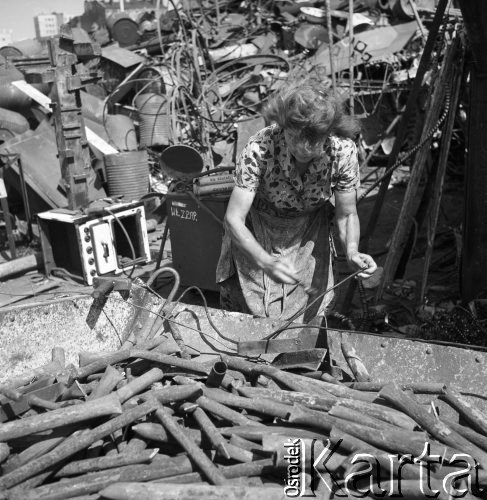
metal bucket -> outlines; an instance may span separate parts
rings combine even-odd
[[[138,149],[138,145],[134,123],[130,117],[123,115],[107,115],[105,118],[105,125],[107,133],[111,143],[118,149],[122,151],[133,151]]]
[[[140,127],[139,134],[141,147],[166,146],[169,144],[170,130],[170,118],[167,112],[167,101],[165,97],[161,95],[153,93],[144,93],[136,97],[134,102],[135,106],[138,110],[140,118]]]
[[[149,183],[149,172],[148,155],[147,151],[130,151],[105,156],[105,166],[109,195],[113,197],[123,196],[124,201],[137,200],[148,193]]]

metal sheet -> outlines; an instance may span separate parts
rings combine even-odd
[[[121,47],[117,45],[110,45],[102,48],[102,58],[106,59],[125,68],[130,68],[146,61],[144,57],[138,55],[131,51]]]
[[[467,393],[482,395],[483,406],[487,406],[487,399],[485,395],[485,390],[487,386],[487,353],[460,347],[440,345],[432,343],[349,332],[339,332],[331,330],[328,336],[328,345],[331,357],[340,361],[345,364],[340,344],[341,335],[352,345],[360,356],[371,376],[371,380],[384,383],[392,381],[406,382],[424,381],[450,384]]]
[[[412,22],[393,26],[379,28],[359,33],[354,36],[354,49],[353,53],[354,65],[359,65],[367,62],[375,58],[387,57],[403,49],[415,33],[417,28],[416,22]],[[333,45],[332,50],[334,61],[334,68],[335,72],[343,71],[349,67],[349,39],[347,38]],[[327,44],[323,44],[318,49],[315,55],[306,62],[306,66],[310,69],[315,66],[323,67],[326,74],[330,74],[330,52]]]

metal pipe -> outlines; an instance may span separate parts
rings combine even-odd
[[[354,113],[354,60],[353,62],[354,54],[354,29],[353,25],[354,7],[354,0],[349,0],[349,51],[348,55],[349,59],[349,83],[350,87],[349,91],[350,107],[350,113],[353,117]]]
[[[220,386],[223,379],[226,373],[227,369],[227,364],[223,361],[216,361],[212,367],[206,381],[206,386],[216,388]]]
[[[336,76],[334,66],[334,59],[333,61],[334,56],[332,48],[333,48],[333,38],[331,18],[331,7],[330,0],[325,0],[325,5],[327,25],[328,37],[329,54],[330,64],[330,70],[332,83],[333,93],[336,94]]]
[[[157,418],[165,428],[188,454],[197,466],[204,474],[211,483],[215,485],[223,485],[226,483],[226,479],[218,468],[198,446],[195,442],[190,439],[185,432],[174,419],[167,408],[163,407],[154,412]]]

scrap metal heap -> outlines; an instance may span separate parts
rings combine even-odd
[[[84,172],[89,204],[107,195],[132,200],[141,193],[187,192],[196,197],[210,193],[229,193],[234,185],[230,175],[190,181],[196,173],[231,169],[248,138],[264,124],[260,112],[270,94],[289,80],[313,75],[339,92],[363,125],[358,145],[362,176],[361,203],[374,194],[362,236],[363,251],[385,253],[373,244],[386,207],[385,200],[389,185],[407,183],[408,188],[390,241],[376,290],[357,290],[353,282],[346,292],[340,322],[370,331],[395,330],[406,334],[485,344],[483,306],[471,301],[468,311],[458,309],[458,287],[442,283],[458,273],[461,242],[460,221],[442,222],[440,216],[445,206],[445,180],[462,181],[464,171],[453,165],[462,164],[465,147],[464,61],[465,41],[460,12],[446,0],[398,1],[254,2],[168,1],[120,12],[96,1],[85,2],[85,14],[73,19],[64,30],[79,46],[101,45],[101,52],[73,60],[76,74],[101,74],[100,83],[79,82],[82,118],[85,124],[92,168]],[[5,59],[1,67],[0,117],[5,116],[0,133],[4,141],[0,149],[11,204],[27,223],[24,232],[32,237],[31,214],[67,206],[69,181],[60,179],[57,141],[50,105],[41,95],[56,97],[48,77],[52,62],[39,44],[0,48]],[[125,165],[137,163],[144,173],[123,181],[109,167],[119,162]],[[426,255],[416,281],[408,280],[407,265],[417,254]],[[6,229],[11,253],[15,255],[14,232],[4,196],[1,205],[6,207]],[[445,338],[444,317],[449,315],[451,331]],[[23,194],[15,200],[15,189]],[[72,178],[72,188],[80,183]]]
[[[273,364],[231,356],[187,360],[178,356],[179,349],[166,333],[108,354],[80,353],[79,366],[65,365],[64,349],[53,348],[51,363],[0,384],[0,498],[34,500],[80,498],[99,499],[252,499],[258,497],[280,499],[307,494],[321,498],[359,497],[378,498],[401,493],[407,498],[419,498],[436,492],[445,499],[468,488],[465,498],[475,498],[487,485],[487,418],[471,399],[449,386],[423,381],[409,384],[375,383],[352,347],[344,340],[341,347],[349,366],[350,382],[340,382],[324,370],[279,368]]]

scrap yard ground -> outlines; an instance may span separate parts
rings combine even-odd
[[[121,2],[86,0],[83,13],[66,20],[61,13],[36,15],[36,39],[0,42],[0,388],[0,500],[200,499],[249,500],[265,496],[269,500],[313,496],[320,498],[484,498],[487,481],[487,299],[485,194],[487,190],[485,148],[487,8],[481,0],[255,0],[153,0]],[[339,246],[334,265],[336,298],[325,314],[303,325],[295,314],[289,319],[264,318],[222,309],[215,274],[222,243],[224,213],[234,185],[233,172],[248,138],[266,125],[262,106],[284,85],[312,76],[343,100],[346,110],[360,120],[361,132],[355,137],[360,167],[357,207],[361,225],[360,250],[373,256],[379,269],[368,281],[355,279]]]

